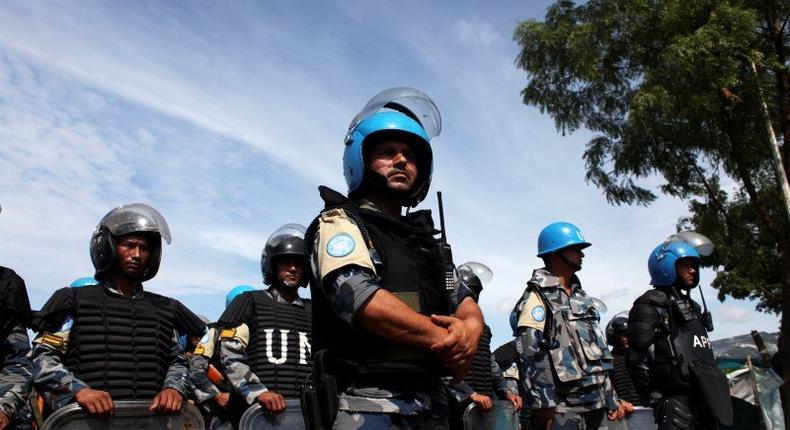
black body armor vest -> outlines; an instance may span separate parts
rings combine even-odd
[[[341,208],[356,222],[364,239],[373,245],[372,259],[377,268],[379,285],[397,296],[424,315],[450,315],[449,298],[438,283],[437,242],[430,211],[419,211],[411,213],[405,218],[395,218],[378,211],[361,208],[338,193],[321,186],[322,196],[326,203],[326,209]],[[420,348],[390,341],[360,329],[354,329],[336,315],[327,299],[319,280],[311,279],[311,290],[314,303],[313,310],[313,321],[323,321],[314,327],[313,335],[316,351],[329,349],[341,365],[341,372],[364,376],[393,378],[405,383],[402,375],[412,375],[409,381],[424,382],[425,375],[438,375],[446,373],[446,369],[430,352]],[[312,255],[318,217],[309,228],[305,238],[308,255]]]
[[[651,372],[651,379],[656,388],[666,395],[688,393],[693,385],[690,368],[693,363],[716,366],[712,349],[699,307],[694,301],[683,297],[676,298],[669,287],[658,287],[651,292],[639,298],[636,303],[647,303],[653,306],[659,314],[661,324],[656,333],[654,363]]]
[[[173,357],[171,350],[174,333],[175,301],[146,291],[143,299],[132,299],[109,292],[102,286],[85,286],[74,290],[75,307],[74,322],[70,332],[68,346],[64,359],[65,366],[93,389],[108,391],[114,400],[152,399],[161,391],[168,369]]]
[[[302,385],[312,370],[311,349],[311,301],[303,299],[304,309],[297,306],[277,302],[264,291],[249,292],[253,300],[255,321],[250,326],[250,338],[247,353],[251,369],[266,387],[288,398],[299,398]]]
[[[472,359],[472,366],[469,372],[465,378],[465,380],[473,389],[476,392],[493,398],[494,393],[496,386],[496,381],[494,380],[491,365],[491,359],[490,342],[492,335],[489,325],[485,325],[475,353]]]

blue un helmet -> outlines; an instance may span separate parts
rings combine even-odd
[[[346,136],[343,160],[344,175],[350,195],[361,188],[366,179],[366,169],[364,157],[364,146],[371,136],[386,132],[397,132],[410,138],[417,162],[418,177],[414,189],[407,202],[411,206],[415,206],[424,199],[430,186],[433,167],[433,159],[430,140],[441,133],[441,116],[433,101],[427,95],[413,88],[398,87],[383,91],[372,98],[351,122]]]
[[[255,291],[254,287],[247,285],[237,285],[228,292],[226,296],[226,307],[229,306],[232,301],[238,296],[245,292],[251,291]]]
[[[648,260],[648,268],[651,278],[651,285],[658,286],[664,286],[673,285],[676,280],[676,262],[683,258],[690,258],[694,260],[698,267],[701,261],[701,256],[708,256],[713,252],[714,246],[710,239],[701,234],[691,231],[684,231],[671,236],[665,241],[654,249],[651,253]]]
[[[556,222],[547,226],[540,232],[538,240],[538,257],[543,257],[553,252],[572,246],[578,246],[581,250],[592,245],[586,241],[578,227],[570,223],[564,222]]]
[[[71,282],[69,286],[72,288],[77,288],[92,285],[98,285],[99,283],[95,278],[91,277],[81,277]]]

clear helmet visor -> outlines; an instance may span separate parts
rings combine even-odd
[[[602,313],[607,313],[608,309],[607,305],[600,299],[595,297],[589,296],[587,297],[592,301],[593,305],[598,311],[599,313],[604,314]]]
[[[688,230],[674,234],[667,239],[667,244],[676,241],[682,241],[691,245],[701,256],[705,257],[710,256],[713,252],[715,247],[711,240],[707,237],[694,231]]]
[[[306,228],[300,224],[294,223],[290,223],[282,226],[275,231],[268,239],[265,246],[275,248],[283,241],[290,238],[296,237],[304,239]]]
[[[459,274],[463,277],[470,274],[474,275],[479,279],[481,283],[485,284],[491,281],[493,277],[493,272],[489,267],[482,263],[471,261],[458,266],[458,270]]]
[[[105,227],[115,236],[121,236],[132,233],[147,232],[154,232],[159,234],[162,239],[169,244],[171,243],[171,235],[169,227],[163,216],[155,209],[147,205],[140,203],[134,203],[118,207],[110,211],[99,223],[98,228]]]
[[[397,87],[383,91],[372,97],[365,106],[354,118],[349,126],[349,131],[353,130],[360,122],[383,110],[399,111],[416,119],[422,126],[430,140],[437,136],[441,133],[441,116],[438,109],[432,99],[422,92],[413,88],[403,87]]]

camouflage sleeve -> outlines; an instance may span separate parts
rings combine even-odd
[[[615,391],[608,372],[607,371],[606,377],[604,383],[604,391],[606,407],[608,411],[614,410],[618,408],[618,403],[619,399]]]
[[[380,288],[375,276],[371,270],[357,266],[347,266],[336,271],[324,278],[324,290],[336,314],[344,321],[350,324],[354,325],[354,316],[361,306],[367,302],[376,290]]]
[[[212,399],[217,395],[220,394],[220,390],[212,383],[208,376],[207,371],[209,363],[209,359],[205,356],[200,354],[192,354],[189,359],[190,367],[189,373],[194,389],[195,400],[199,403],[203,403]]]
[[[456,283],[455,300],[452,304],[453,310],[458,307],[459,304],[463,302],[465,298],[470,297],[476,302],[478,301],[477,295],[469,288],[467,284],[459,279]]]
[[[520,381],[526,392],[525,404],[533,409],[556,407],[556,394],[549,354],[542,352],[539,346],[539,342],[543,335],[542,331],[530,327],[521,328],[516,343],[520,364],[519,369]]]
[[[169,366],[163,385],[163,389],[171,388],[174,389],[186,397],[190,395],[190,385],[188,363],[186,359],[184,350],[178,340],[178,333],[174,330],[173,338],[171,342],[171,355],[172,359]]]
[[[26,329],[20,325],[16,325],[5,340],[2,346],[2,352],[5,358],[0,376],[0,410],[10,418],[15,416],[26,400],[29,392],[33,376],[33,365],[28,354],[30,350],[30,344]]]
[[[444,378],[443,381],[444,381],[449,393],[453,398],[456,402],[460,403],[464,401],[470,397],[474,392],[473,388],[466,383],[465,381],[461,380],[457,381],[450,378]]]
[[[63,364],[61,360],[61,355],[65,350],[65,340],[61,346],[55,346],[47,336],[57,336],[65,333],[61,331],[54,335],[45,332],[34,340],[34,346],[32,350],[32,360],[37,373],[32,384],[38,392],[47,394],[47,398],[51,401],[53,409],[58,409],[72,402],[76,393],[85,388],[89,388],[87,384],[74,376]]]
[[[516,383],[510,379],[504,377],[501,369],[499,366],[493,353],[491,355],[491,367],[492,377],[494,381],[496,381],[497,386],[497,390],[502,396],[508,391],[518,395],[518,389]]]
[[[220,348],[220,356],[223,369],[230,384],[246,401],[250,405],[254,404],[258,396],[264,392],[269,391],[266,387],[260,380],[251,370],[247,362],[246,347],[246,342],[249,338],[245,341],[243,336],[239,336],[238,332],[240,328],[246,328],[246,324],[234,329],[222,329]],[[225,332],[232,330],[232,333]]]

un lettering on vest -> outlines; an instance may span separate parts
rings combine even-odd
[[[266,348],[266,355],[269,362],[276,365],[284,364],[288,358],[289,349],[288,334],[292,331],[281,329],[264,329]],[[307,358],[311,353],[311,347],[307,333],[298,331],[298,336],[299,364],[307,365]],[[275,357],[274,351],[275,334],[275,330],[279,331],[280,337],[280,357]]]
[[[712,349],[712,347],[708,337],[704,336],[694,335],[693,340],[693,347],[699,347],[703,348]]]

